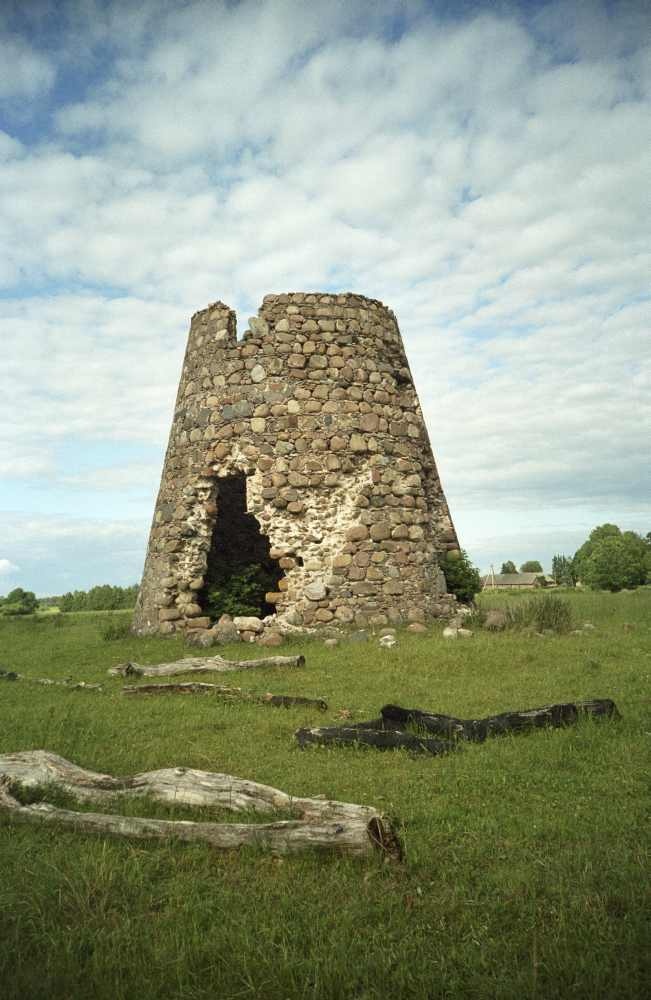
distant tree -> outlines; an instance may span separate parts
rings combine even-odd
[[[605,523],[605,524],[598,526],[590,532],[589,540],[595,544],[598,542],[608,538],[621,536],[621,530],[617,525],[610,523]]]
[[[577,579],[583,582],[583,570],[584,564],[591,555],[596,545],[603,539],[614,537],[621,537],[621,530],[614,524],[607,523],[593,529],[588,538],[573,556],[573,570]]]
[[[63,612],[67,612],[79,610],[83,610],[84,608],[85,593],[82,591],[75,591],[73,592],[67,592],[61,596],[59,607]]]
[[[607,523],[594,529],[585,543],[579,548],[572,561],[572,569],[578,579],[594,589],[604,589],[615,591],[625,588],[634,588],[646,582],[651,564],[649,557],[649,546],[644,538],[632,531],[623,532],[615,525]]]
[[[445,577],[448,592],[453,594],[460,602],[469,603],[473,601],[474,597],[481,589],[481,579],[478,569],[471,562],[465,550],[449,552],[442,565],[442,569]]]
[[[557,585],[566,586],[574,586],[576,582],[574,574],[572,558],[564,555],[554,555],[552,562],[552,575]]]
[[[523,563],[520,567],[520,573],[530,573],[534,572],[539,573],[543,573],[543,568],[539,561],[535,560],[531,560]]]
[[[626,587],[629,581],[631,566],[629,557],[621,538],[609,537],[597,542],[588,558],[584,559],[582,566],[582,581],[593,589],[618,591]]]
[[[644,536],[644,541],[646,549],[646,553],[644,559],[644,563],[646,571],[646,582],[651,584],[651,531]]]
[[[32,614],[36,611],[38,604],[37,598],[33,592],[27,591],[19,587],[11,591],[2,601],[0,612],[7,616]]]
[[[517,573],[516,567],[513,561],[509,560],[502,564],[500,572],[502,575],[513,574]]]
[[[45,597],[38,597],[39,608],[41,609],[54,607],[58,607],[61,598],[58,596],[49,596]]]
[[[632,531],[626,531],[622,533],[622,540],[628,556],[635,566],[632,570],[632,586],[642,585],[646,582],[649,568],[648,558],[650,554],[649,550],[645,541],[640,535]]]

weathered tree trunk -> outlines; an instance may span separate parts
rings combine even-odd
[[[457,748],[454,743],[438,741],[395,729],[381,726],[381,721],[379,727],[368,728],[367,724],[338,727],[303,728],[296,731],[295,736],[301,749],[310,744],[325,745],[340,745],[369,746],[379,750],[403,748],[413,753],[438,755],[453,751]]]
[[[350,818],[344,820],[312,822],[288,821],[259,824],[192,822],[130,817],[109,814],[77,812],[42,803],[23,806],[8,791],[9,778],[0,778],[0,810],[15,820],[32,824],[53,824],[74,830],[131,839],[194,842],[205,843],[218,850],[231,850],[249,846],[266,850],[275,855],[289,855],[309,849],[367,857],[380,850],[392,857],[398,857],[395,836],[385,828],[379,817],[375,816],[370,819]]]
[[[507,712],[481,719],[464,719],[428,712],[418,709],[409,709],[394,705],[386,705],[381,710],[382,719],[386,725],[403,726],[412,723],[427,732],[449,739],[483,742],[488,736],[546,727],[559,727],[576,723],[581,716],[608,717],[620,717],[614,702],[610,698],[572,703],[560,703],[526,710]]]
[[[190,673],[220,673],[260,667],[301,667],[305,665],[305,656],[273,656],[249,660],[233,661],[227,660],[219,656],[209,657],[191,657],[169,663],[154,665],[143,665],[133,662],[128,662],[109,669],[108,674],[114,676],[172,676]]]
[[[81,801],[98,802],[131,796],[147,797],[160,802],[223,808],[233,812],[250,811],[267,814],[283,810],[307,822],[336,821],[359,819],[367,821],[380,815],[374,807],[317,798],[294,797],[274,787],[226,774],[181,767],[166,768],[125,777],[117,777],[85,769],[47,750],[34,750],[0,755],[0,774],[26,787],[36,787],[50,784],[71,793]]]
[[[307,706],[317,708],[321,711],[326,711],[328,707],[327,702],[322,699],[315,699],[299,696],[277,695],[266,693],[261,695],[244,691],[240,688],[222,686],[208,683],[194,682],[183,682],[163,684],[145,684],[123,687],[122,695],[191,694],[209,694],[229,700],[268,704],[279,707]]]
[[[12,671],[7,671],[0,668],[0,678],[9,681],[20,681],[47,686],[60,686],[75,690],[79,689],[99,691],[103,690],[102,685],[95,683],[88,683],[81,681],[77,682],[70,679],[57,680],[48,678],[37,678],[31,677]]]

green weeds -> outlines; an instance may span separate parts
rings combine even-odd
[[[130,622],[123,617],[111,616],[101,628],[101,635],[104,641],[114,641],[128,638],[130,635]]]

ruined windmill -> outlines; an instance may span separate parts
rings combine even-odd
[[[260,597],[259,616],[272,615],[274,623],[317,628],[329,622],[362,626],[425,620],[445,613],[449,606],[440,560],[459,545],[438,474],[395,316],[381,302],[352,294],[293,293],[267,296],[239,342],[234,311],[218,301],[193,316],[133,626],[138,633],[207,629],[212,623],[207,608],[207,589],[217,569],[222,579],[247,564],[262,563],[272,570],[273,586]]]

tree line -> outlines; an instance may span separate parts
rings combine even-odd
[[[130,609],[134,607],[138,591],[138,584],[126,587],[108,585],[93,586],[89,591],[77,590],[60,595],[43,598],[37,598],[34,593],[19,587],[14,589],[5,597],[0,596],[0,616],[32,615],[38,608],[58,607],[62,612],[79,611],[96,611]]]
[[[543,574],[543,569],[541,563],[537,560],[530,560],[523,563],[518,571],[513,561],[509,560],[502,564],[500,573],[504,575],[520,573],[527,573],[531,572]]]
[[[134,607],[138,591],[138,585],[124,587],[105,584],[96,586],[87,591],[77,590],[63,594],[56,602],[60,610],[64,612],[75,611],[92,611],[130,609]]]
[[[651,581],[651,531],[644,536],[632,531],[623,531],[614,524],[608,523],[595,527],[588,538],[572,557],[562,554],[553,555],[551,573],[557,585],[574,587],[578,583],[594,589],[616,591],[635,588]],[[532,560],[520,565],[520,572],[543,572],[540,562]],[[510,559],[502,564],[501,574],[517,573],[515,565]]]

